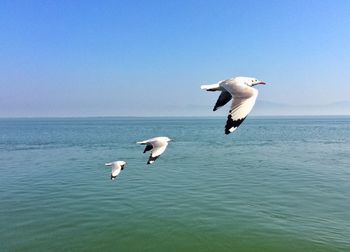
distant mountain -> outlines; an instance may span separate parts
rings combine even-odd
[[[24,110],[14,115],[9,113],[10,110],[3,106],[0,106],[0,117],[28,117],[63,116],[134,116],[190,116],[188,117],[212,116],[227,117],[227,114],[230,108],[230,103],[220,109],[214,112],[212,110],[216,100],[211,101],[195,100],[190,103],[181,105],[169,103],[156,107],[152,104],[148,105],[144,103],[141,107],[139,104],[128,104],[124,107],[118,106],[114,107],[112,106],[96,107],[84,108],[84,110],[78,108],[78,109],[70,114],[52,114],[50,108],[38,114],[33,114],[29,106],[29,110]],[[250,115],[263,116],[314,115],[350,115],[350,101],[341,101],[323,105],[294,105],[261,100],[258,99]]]
[[[345,106],[350,107],[350,101],[338,101],[340,102],[335,102],[328,105],[335,106]]]
[[[268,101],[261,100],[257,100],[256,104],[252,111],[251,115],[265,116],[274,115],[350,115],[350,101],[344,101],[338,102],[322,105],[293,105]],[[214,112],[212,110],[214,104],[205,104],[195,104],[173,105],[168,104],[158,108],[157,113],[158,116],[224,116],[226,117],[230,107],[230,104],[225,105],[224,107]],[[141,112],[147,115],[146,112],[149,109],[143,108],[146,110]],[[154,109],[150,115],[154,115]]]
[[[260,101],[258,100],[252,113],[254,115],[350,115],[350,101],[344,101],[336,102],[328,104],[320,105],[292,105],[288,104],[276,103],[268,101]]]
[[[344,101],[338,102],[322,105],[293,105],[268,101],[261,100],[257,100],[256,104],[252,111],[251,115],[263,116],[276,115],[350,115],[350,101]],[[230,107],[230,104],[225,105],[224,107],[214,112],[212,110],[214,104],[205,104],[195,104],[173,105],[168,104],[164,105],[157,110],[157,115],[160,116],[224,116],[226,117]],[[147,108],[144,108],[143,114],[147,116]],[[154,110],[150,111],[150,115],[154,115]]]

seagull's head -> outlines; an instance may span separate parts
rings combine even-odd
[[[124,161],[117,161],[119,165],[126,165],[126,162]]]
[[[127,163],[124,161],[118,161],[116,162],[121,168],[125,168],[124,167]]]
[[[237,81],[246,85],[250,87],[254,87],[253,86],[261,84],[263,85],[267,84],[265,82],[252,77],[237,77],[236,80]]]

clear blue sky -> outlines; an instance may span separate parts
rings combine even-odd
[[[0,5],[0,116],[51,116],[142,115],[175,114],[182,110],[186,114],[192,114],[193,108],[210,111],[216,97],[200,90],[200,85],[239,75],[256,77],[271,84],[260,88],[259,99],[279,103],[323,104],[350,99],[350,1],[313,1],[309,0],[291,1],[114,1],[11,1],[1,0]],[[157,109],[158,102],[163,105]]]

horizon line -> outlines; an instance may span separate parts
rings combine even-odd
[[[204,118],[221,118],[225,117],[226,119],[226,115],[203,115],[199,116],[195,115],[149,115],[142,116],[128,115],[116,115],[96,116],[93,115],[89,116],[20,116],[6,117],[0,116],[0,120],[3,119],[62,119],[85,118],[193,118],[193,117],[197,119]],[[273,117],[350,117],[350,114],[338,114],[334,115],[326,114],[302,114],[288,115],[283,114],[279,115],[253,115],[249,116],[250,118]]]

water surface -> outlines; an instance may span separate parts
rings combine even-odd
[[[350,251],[350,117],[286,117],[256,118],[252,117],[247,119],[235,133],[228,136],[224,135],[225,118],[108,118],[34,119],[0,119],[0,251],[218,251]],[[134,142],[162,134],[175,139],[164,154],[151,167],[146,165],[148,154],[142,154],[143,148]],[[115,181],[110,181],[110,172],[103,163],[119,159],[127,161],[128,165]]]

